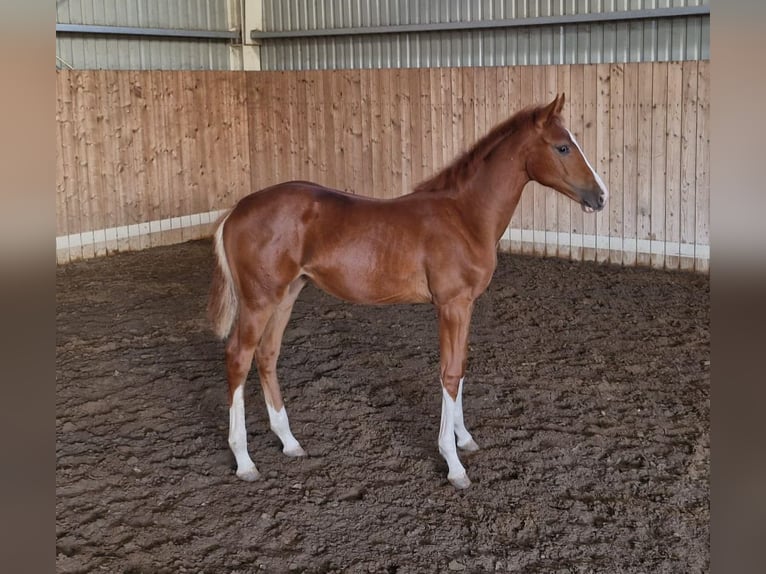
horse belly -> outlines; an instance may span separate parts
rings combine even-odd
[[[340,248],[334,255],[306,267],[305,274],[321,288],[327,292],[339,298],[353,303],[372,304],[416,303],[432,301],[425,272],[416,265],[379,254],[350,253]]]

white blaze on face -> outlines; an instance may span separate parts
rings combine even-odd
[[[608,201],[608,190],[601,177],[600,176],[590,163],[587,157],[572,133],[567,129],[567,132],[572,142],[576,146],[594,177],[604,196],[604,202]]]

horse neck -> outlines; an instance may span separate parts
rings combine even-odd
[[[520,199],[524,187],[530,179],[525,168],[526,159],[523,142],[517,138],[516,141],[502,143],[502,148],[495,151],[486,159],[484,164],[468,182],[457,192],[464,219],[475,235],[485,241],[491,241],[494,245],[498,242],[507,227]]]

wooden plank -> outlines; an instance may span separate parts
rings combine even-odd
[[[431,117],[431,139],[432,175],[437,173],[445,167],[444,163],[443,144],[444,136],[441,97],[441,73],[439,68],[431,68],[429,72]]]
[[[190,71],[183,71],[179,73],[181,85],[181,90],[180,94],[182,99],[181,116],[181,149],[183,169],[183,179],[184,185],[179,194],[181,200],[182,208],[177,214],[183,216],[191,215],[195,210],[198,202],[197,198],[199,194],[199,185],[198,128],[199,113],[195,105],[193,94],[196,90],[197,74]],[[184,242],[196,238],[190,227],[181,227],[181,234]]]
[[[250,134],[250,162],[253,167],[250,173],[250,186],[254,191],[264,187],[262,174],[267,163],[267,138],[270,125],[269,116],[266,112],[267,88],[263,81],[264,75],[256,72],[248,72],[246,76],[247,92],[247,110],[248,130]]]
[[[138,118],[140,122],[140,132],[136,134],[141,140],[142,156],[145,180],[145,202],[143,222],[160,221],[162,214],[163,186],[159,183],[161,179],[160,167],[161,157],[161,139],[162,123],[160,123],[157,111],[162,105],[158,105],[162,80],[159,72],[145,71],[139,75],[136,87],[139,91]],[[150,229],[150,234],[147,238],[149,246],[162,245],[162,237],[159,229]],[[159,87],[154,84],[160,83]]]
[[[623,265],[636,265],[636,231],[638,160],[637,146],[638,134],[638,76],[639,66],[635,64],[625,64],[624,71],[624,97],[623,118],[624,157],[622,190],[623,188],[623,246],[622,261]]]
[[[536,182],[530,182],[526,187],[522,195],[520,203],[521,213],[521,230],[522,237],[521,252],[530,255],[535,253],[534,242],[534,235],[533,231],[535,222],[534,215],[535,197],[537,186]],[[530,105],[535,101],[534,75],[532,66],[522,66],[520,70],[521,108]]]
[[[638,126],[637,149],[637,230],[638,251],[636,257],[637,264],[649,266],[651,262],[650,248],[651,230],[652,144],[652,104],[653,82],[653,63],[639,64],[638,79]]]
[[[113,228],[118,224],[116,198],[117,177],[116,173],[118,162],[116,133],[122,129],[120,103],[118,89],[117,72],[113,70],[104,70],[98,80],[100,107],[103,117],[102,136],[104,140],[100,162],[100,168],[103,175],[102,206],[106,227]],[[106,253],[109,254],[117,250],[117,238],[110,233],[105,242]]]
[[[558,232],[559,236],[557,240],[557,255],[562,258],[570,259],[571,255],[571,239],[566,239],[570,237],[571,229],[571,212],[573,205],[573,201],[562,194],[556,194],[556,223],[554,231]],[[556,80],[557,92],[564,95],[567,100],[562,111],[562,118],[567,128],[571,127],[571,104],[568,102],[571,95],[571,69],[570,65],[562,65],[556,67],[557,76]]]
[[[253,134],[249,130],[249,123],[247,113],[247,92],[246,72],[240,71],[232,73],[220,72],[227,75],[234,80],[230,83],[234,93],[234,99],[227,101],[226,107],[219,107],[220,111],[230,112],[233,119],[232,129],[234,130],[234,155],[235,167],[237,171],[236,184],[233,188],[229,186],[224,187],[221,191],[226,206],[232,205],[237,201],[254,190],[250,187],[251,177],[251,170],[256,165],[251,163],[249,157],[250,141]]]
[[[57,194],[60,198],[57,203],[62,211],[58,214],[62,222],[57,226],[57,235],[79,234],[79,212],[74,201],[77,187],[73,140],[74,138],[72,90],[72,73],[67,71],[57,71],[56,79],[58,132],[61,143],[57,148],[57,155],[60,159],[60,171],[57,175]],[[81,258],[82,254],[82,248],[78,245],[68,247],[64,252],[63,262]]]
[[[294,178],[310,181],[314,181],[314,175],[310,153],[310,141],[314,136],[310,129],[309,122],[308,99],[307,76],[308,72],[304,70],[298,70],[291,74],[295,83],[295,117],[291,119],[291,131],[296,142],[295,173]]]
[[[624,210],[625,195],[624,178],[624,93],[625,73],[623,64],[611,64],[609,75],[610,108],[609,117],[610,136],[609,141],[609,178],[608,183],[610,194],[607,207],[609,224],[608,228],[609,242],[608,260],[612,263],[623,264]]]
[[[448,68],[449,74],[449,91],[448,91],[450,110],[450,128],[452,140],[449,156],[445,163],[451,163],[466,150],[466,146],[463,123],[462,119],[464,114],[464,109],[465,103],[462,98],[462,76],[458,67]]]
[[[393,71],[390,69],[381,70],[380,97],[381,121],[381,191],[384,198],[391,198],[395,197],[392,156],[393,138],[393,133],[392,116],[394,111],[394,107],[392,93],[392,79]]]
[[[682,70],[682,84],[683,88],[682,103],[681,152],[680,201],[679,233],[682,249],[686,248],[690,249],[690,255],[686,256],[682,250],[680,261],[680,268],[686,271],[694,269],[695,218],[696,194],[697,108],[697,97],[698,65],[696,61],[688,61],[683,63]]]
[[[94,215],[90,192],[95,186],[95,182],[92,182],[89,157],[88,131],[89,117],[90,96],[87,92],[86,79],[89,71],[79,71],[73,74],[73,95],[74,115],[73,119],[75,142],[75,163],[77,187],[75,198],[71,205],[79,205],[79,230],[87,235],[83,235],[82,257],[89,258],[94,256],[94,248],[91,242],[87,241],[89,234],[94,228]]]
[[[571,65],[570,72],[569,115],[569,128],[578,142],[584,142],[584,65]],[[583,236],[584,214],[580,206],[573,204],[570,210],[570,259],[578,261],[583,260]]]
[[[538,256],[544,256],[546,253],[546,243],[545,239],[547,204],[546,198],[548,191],[544,186],[534,181],[532,184],[533,199],[532,208],[532,221],[533,239],[532,252]],[[545,66],[532,66],[532,76],[533,90],[532,99],[528,104],[535,105],[541,105],[551,100],[548,98],[547,77]]]
[[[420,108],[421,136],[420,157],[419,161],[421,168],[421,173],[418,182],[426,180],[434,174],[435,169],[432,151],[433,147],[433,122],[431,88],[431,73],[428,68],[417,69],[420,89]]]
[[[383,179],[383,131],[382,86],[384,78],[378,71],[373,71],[370,77],[370,113],[371,117],[370,128],[371,154],[372,178],[372,184],[368,191],[370,196],[382,198],[387,197]]]
[[[544,220],[543,227],[545,231],[544,246],[544,255],[550,257],[556,257],[559,255],[558,250],[558,239],[551,239],[551,235],[556,238],[558,229],[558,202],[560,194],[551,188],[547,187],[543,187],[544,209]],[[559,91],[557,84],[557,66],[544,66],[545,76],[545,87],[546,93],[542,103],[547,103],[551,102],[556,98]]]
[[[518,66],[497,68],[497,83],[496,106],[494,106],[495,115],[487,130],[490,130],[496,125],[506,120],[523,108],[522,68]],[[510,220],[509,228],[516,229],[523,229],[522,215],[525,196],[529,197],[530,191],[529,185],[523,190],[521,198]],[[524,249],[522,241],[514,236],[509,242],[508,248],[511,253],[522,253]]]
[[[664,247],[665,233],[666,169],[666,147],[668,64],[664,62],[654,62],[653,67],[652,116],[652,148],[651,155],[652,159],[651,210],[651,265],[656,268],[664,268],[665,260],[665,251]]]
[[[452,106],[452,86],[450,68],[439,68],[439,86],[441,121],[441,133],[439,150],[441,154],[441,168],[445,167],[450,164],[455,155],[453,147],[454,141],[453,136],[454,132],[454,128]]]
[[[399,195],[405,194],[411,192],[412,168],[412,140],[414,136],[413,113],[419,110],[419,106],[413,104],[416,100],[412,96],[411,76],[413,75],[411,70],[399,69],[397,71],[399,78],[399,115],[400,121],[401,143],[400,180],[398,185],[399,189]]]
[[[611,117],[610,109],[611,89],[610,80],[611,64],[597,64],[597,76],[598,80],[596,108],[597,117],[596,130],[596,144],[595,167],[604,182],[610,182],[610,133]],[[605,209],[595,214],[597,242],[596,251],[596,261],[605,262],[609,260],[609,246],[608,239],[610,232],[610,209]],[[621,192],[617,189],[615,195]]]
[[[186,182],[184,176],[184,166],[182,145],[184,118],[181,72],[176,71],[163,72],[163,82],[166,100],[167,120],[166,128],[169,148],[168,161],[169,166],[168,195],[169,203],[168,208],[170,217],[181,216],[184,212]],[[183,235],[178,226],[172,225],[163,232],[163,240],[171,244],[183,241]]]
[[[303,144],[305,132],[305,124],[302,120],[298,86],[300,82],[300,71],[282,72],[280,78],[284,88],[286,113],[283,117],[284,123],[280,125],[285,137],[284,146],[287,153],[286,173],[282,181],[304,179],[308,178],[304,173],[303,150]]]
[[[597,130],[598,112],[597,107],[599,87],[598,69],[596,65],[588,65],[583,68],[583,131],[580,143],[586,156],[595,169],[599,171],[597,140]],[[583,222],[582,226],[583,236],[583,261],[596,261],[596,247],[594,238],[597,232],[596,217],[592,214],[583,214]]]
[[[477,139],[476,128],[476,116],[475,112],[476,106],[475,81],[474,77],[476,68],[465,67],[456,69],[456,73],[459,74],[462,98],[460,98],[461,108],[460,118],[461,122],[461,153],[464,152],[474,145]]]
[[[371,100],[372,96],[371,91],[373,83],[373,71],[368,69],[360,70],[360,96],[361,106],[360,110],[361,128],[361,142],[360,146],[362,175],[362,183],[357,192],[362,195],[371,196],[374,194],[373,178],[372,129],[372,111]]]
[[[668,67],[667,115],[666,140],[666,175],[665,232],[666,248],[665,267],[669,269],[678,269],[680,265],[680,222],[681,168],[681,136],[683,77],[682,64],[677,62],[670,62]]]
[[[410,128],[408,132],[409,147],[408,154],[408,175],[405,190],[409,193],[421,181],[426,177],[423,168],[423,144],[425,127],[423,117],[422,92],[420,80],[422,75],[420,69],[416,68],[406,70],[408,100],[406,105],[409,109],[409,116]]]
[[[710,61],[700,61],[698,65],[698,75],[697,96],[698,100],[697,123],[696,178],[695,216],[696,226],[696,245],[710,246],[710,176],[709,172],[710,154]],[[709,272],[709,260],[701,255],[696,249],[695,254],[695,270],[701,272]]]
[[[347,157],[352,168],[350,186],[351,190],[355,193],[360,193],[365,189],[364,180],[362,158],[361,123],[361,75],[360,70],[353,70],[348,72],[350,87],[348,95],[350,99],[350,108],[349,142],[350,150],[347,151]]]
[[[391,161],[391,197],[395,197],[400,196],[403,192],[402,188],[403,156],[402,117],[401,78],[401,74],[399,69],[392,68],[389,73],[390,77],[389,111],[390,115],[391,137],[390,147],[387,151]]]

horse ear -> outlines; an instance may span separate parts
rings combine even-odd
[[[564,92],[562,92],[558,98],[558,105],[556,111],[556,115],[560,115],[563,108],[566,100],[566,96]]]
[[[549,104],[540,110],[536,118],[537,127],[542,127],[551,122],[554,118],[560,114],[565,99],[563,95],[560,96],[557,94],[556,98]]]

